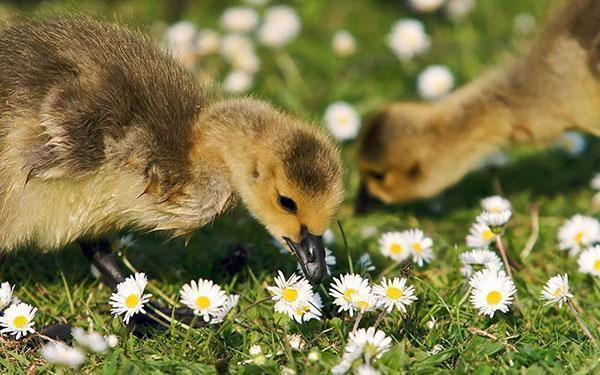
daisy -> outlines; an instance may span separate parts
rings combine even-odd
[[[392,30],[387,37],[387,44],[401,61],[411,60],[415,56],[423,53],[429,49],[431,44],[430,38],[426,33],[423,25],[420,21],[413,19],[405,19],[397,21],[393,26]]]
[[[290,346],[292,350],[298,351],[303,349],[305,345],[305,343],[302,337],[298,334],[294,333],[295,334],[287,335],[287,341]]]
[[[368,280],[363,278],[359,275],[355,274],[344,274],[337,278],[333,277],[333,283],[330,287],[329,292],[330,296],[334,299],[333,303],[339,306],[338,313],[347,310],[352,317],[355,310],[354,299],[356,294],[364,295],[370,293],[371,289],[368,284]]]
[[[585,150],[587,146],[587,142],[585,136],[581,132],[573,131],[567,131],[560,136],[555,143],[555,146],[565,151],[569,156],[576,157],[581,155]]]
[[[71,333],[76,342],[81,346],[95,353],[102,353],[106,351],[109,347],[109,345],[106,338],[99,333],[94,331],[88,333],[81,328],[77,327],[72,329]]]
[[[70,347],[60,342],[55,342],[44,345],[41,349],[41,356],[50,363],[69,367],[76,369],[80,367],[85,360],[85,354],[79,349]]]
[[[118,344],[119,341],[117,336],[113,334],[106,336],[105,337],[106,341],[109,347],[111,348],[115,348]]]
[[[218,52],[220,47],[220,37],[219,33],[214,30],[210,29],[203,29],[198,32],[195,44],[195,49],[196,53],[200,56],[205,56],[213,54]]]
[[[440,8],[441,6],[446,0],[410,0],[410,5],[416,10],[420,12],[432,12]]]
[[[239,299],[239,295],[228,295],[223,305],[218,309],[217,309],[210,322],[212,324],[216,324],[221,323],[230,312],[234,308],[237,306]]]
[[[127,235],[120,236],[112,245],[112,251],[116,251],[128,248],[132,248],[136,246],[136,242],[135,237],[131,234],[125,234]]]
[[[325,259],[327,274],[331,276],[331,269],[335,266],[337,261],[332,251],[327,248],[325,248]],[[302,271],[300,263],[297,263],[297,272],[301,274]]]
[[[405,232],[405,240],[408,246],[414,261],[420,268],[425,263],[429,263],[435,257],[432,250],[433,242],[430,237],[426,237],[422,231],[418,229],[413,229]]]
[[[302,304],[296,311],[296,313],[291,317],[299,323],[302,323],[314,319],[320,320],[322,315],[321,309],[323,308],[323,304],[322,299],[318,292],[315,292],[312,296],[307,302]]]
[[[311,362],[315,362],[319,361],[321,357],[319,351],[315,350],[313,350],[309,352],[308,356],[308,360]]]
[[[196,40],[197,33],[197,29],[195,25],[188,21],[181,21],[174,24],[167,29],[165,35],[165,43],[167,48],[173,56],[187,65],[193,64],[194,44]]]
[[[454,21],[460,20],[464,18],[474,9],[475,5],[475,0],[448,0],[446,7],[446,12],[450,19]]]
[[[377,285],[373,287],[373,293],[379,297],[380,305],[390,313],[395,308],[402,313],[406,313],[406,307],[410,305],[418,299],[414,294],[415,290],[413,286],[406,286],[406,278],[398,278],[396,277],[391,280],[384,279]]]
[[[249,90],[253,83],[253,74],[243,71],[231,71],[225,78],[223,85],[224,91],[231,93],[241,93],[245,92]]]
[[[244,52],[233,55],[229,60],[232,67],[235,70],[241,71],[249,73],[253,73],[257,72],[260,68],[261,63],[259,58],[253,50],[249,50]]]
[[[450,70],[446,66],[440,65],[431,65],[419,74],[417,82],[418,91],[421,97],[427,100],[437,100],[447,95],[454,86],[454,77]]]
[[[342,57],[347,57],[354,54],[356,50],[356,40],[349,31],[345,30],[339,30],[333,35],[332,40],[332,48],[335,54]]]
[[[473,272],[473,265],[481,266],[484,268],[495,270],[499,270],[502,269],[502,261],[498,255],[494,252],[489,250],[481,249],[474,249],[474,250],[463,253],[459,255],[460,261],[462,266],[460,270],[462,275],[466,277],[470,277]]]
[[[516,292],[515,286],[510,278],[502,271],[488,269],[484,269],[474,274],[471,278],[469,282],[472,288],[470,300],[474,307],[480,310],[480,314],[488,315],[491,319],[497,310],[506,313],[509,309],[509,305],[512,305],[513,296]]]
[[[239,34],[227,34],[221,39],[220,44],[220,52],[223,57],[228,61],[233,60],[237,55],[242,54],[248,54],[254,52],[254,45],[252,41],[248,36]]]
[[[593,276],[600,276],[600,245],[596,245],[585,250],[579,255],[578,262],[580,272],[589,274]]]
[[[220,21],[221,27],[228,31],[242,33],[246,33],[255,29],[258,23],[258,13],[253,9],[241,6],[228,8],[222,15]]]
[[[386,336],[384,332],[380,330],[376,330],[373,326],[367,329],[362,328],[354,332],[350,332],[348,342],[346,346],[346,352],[357,350],[362,350],[364,356],[367,362],[373,359],[378,359],[391,348],[391,338]]]
[[[496,236],[492,231],[490,227],[484,224],[478,223],[474,223],[471,227],[469,231],[469,235],[466,236],[466,242],[468,247],[473,248],[486,248],[495,240]]]
[[[359,131],[361,125],[361,121],[357,113],[351,105],[342,101],[338,101],[329,105],[326,110],[324,116],[325,125],[331,133],[337,140],[342,141],[352,139],[356,137]]]
[[[264,17],[264,21],[258,31],[258,38],[262,44],[272,48],[279,48],[287,44],[296,37],[300,30],[301,26],[300,19],[294,9],[289,6],[283,5],[279,5],[268,8]]]
[[[544,304],[547,305],[558,303],[561,309],[564,302],[565,303],[569,298],[573,298],[573,296],[569,291],[568,275],[564,273],[564,276],[559,274],[549,279],[541,293],[540,299],[548,301]]]
[[[369,253],[365,253],[360,256],[360,257],[357,262],[356,268],[360,271],[361,275],[372,271],[375,270],[375,266],[373,264],[371,257]]]
[[[596,219],[592,217],[577,214],[566,221],[559,229],[558,236],[560,250],[569,250],[569,256],[576,256],[580,250],[585,248],[600,240],[600,222]]]
[[[181,297],[181,302],[189,308],[194,310],[195,315],[202,316],[205,322],[209,322],[212,317],[220,316],[221,310],[227,302],[227,296],[220,286],[210,280],[200,279],[197,282],[193,280],[188,284],[183,285],[180,293]]]
[[[401,262],[405,260],[410,256],[411,252],[409,245],[406,240],[406,236],[404,232],[385,232],[380,238],[378,242],[380,248],[380,252],[384,255],[392,259],[397,262]]]
[[[27,334],[35,332],[34,327],[35,324],[33,320],[37,312],[37,308],[22,302],[12,305],[5,309],[3,314],[0,318],[0,326],[1,328],[0,333],[7,333],[13,335],[17,340],[27,335]]]
[[[382,373],[381,372],[370,365],[365,363],[362,363],[356,370],[356,374],[359,375],[379,375]]]
[[[10,304],[12,300],[12,296],[14,288],[14,286],[11,286],[9,282],[3,282],[0,286],[0,311]]]
[[[599,173],[594,176],[594,177],[590,182],[590,187],[595,190],[600,190],[600,173]]]
[[[523,12],[516,15],[513,21],[513,27],[516,33],[520,34],[524,36],[533,33],[537,27],[537,22],[534,16],[530,13],[527,12]]]
[[[381,302],[378,296],[373,293],[369,290],[364,289],[359,291],[352,296],[352,305],[353,309],[362,313],[373,311],[380,306]]]
[[[144,305],[151,299],[151,294],[143,294],[147,283],[147,276],[143,273],[135,273],[134,275],[130,276],[124,281],[117,285],[117,290],[110,296],[109,304],[112,306],[111,313],[116,316],[125,314],[124,319],[125,324],[128,324],[131,317],[137,313],[141,313],[145,314]]]
[[[310,310],[310,303],[313,296],[312,287],[306,279],[293,273],[287,281],[282,272],[278,270],[278,275],[274,280],[277,286],[270,286],[266,289],[273,295],[272,300],[277,301],[274,307],[275,311],[288,315],[291,318],[298,321],[302,321],[302,316],[299,312],[306,312],[306,306]]]
[[[510,219],[512,215],[512,210],[505,210],[500,212],[492,212],[484,211],[476,217],[476,222],[481,223],[488,226],[494,232],[498,232]]]
[[[485,198],[480,201],[480,204],[483,210],[489,212],[498,213],[504,211],[510,211],[512,208],[511,203],[506,199],[502,197],[495,195],[497,196],[492,196]]]

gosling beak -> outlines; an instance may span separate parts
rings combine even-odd
[[[377,199],[371,196],[368,190],[367,186],[365,182],[360,182],[359,189],[355,203],[354,210],[356,214],[364,214],[371,210],[375,206],[378,201]]]
[[[286,237],[282,237],[292,251],[296,254],[304,274],[309,281],[313,284],[320,284],[324,279],[327,274],[327,267],[325,261],[325,252],[323,244],[322,236],[316,236],[312,234],[305,228],[303,228],[301,234],[301,240],[299,244]]]

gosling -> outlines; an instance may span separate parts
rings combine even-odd
[[[362,183],[356,210],[362,211],[372,196],[386,203],[403,202],[431,197],[458,181],[486,156],[511,142],[547,143],[567,129],[576,129],[600,136],[600,0],[570,0],[549,22],[534,41],[528,52],[509,65],[495,69],[441,100],[433,103],[393,103],[378,111],[367,125],[359,141],[358,165]]]
[[[272,235],[296,254],[307,278],[314,283],[320,283],[326,275],[322,237],[340,202],[343,193],[341,161],[338,150],[324,134],[313,126],[258,100],[227,97],[214,90],[200,86],[188,72],[141,34],[117,25],[86,19],[59,18],[49,21],[26,21],[6,27],[0,34],[0,254],[27,246],[45,250],[58,249],[76,240],[112,287],[124,279],[102,235],[110,231],[131,228],[141,231],[167,231],[173,236],[187,236],[222,214],[240,200],[248,210]]]

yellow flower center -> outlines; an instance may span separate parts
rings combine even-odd
[[[422,246],[418,243],[416,242],[412,244],[413,250],[418,253],[421,253],[423,250]]]
[[[488,304],[493,305],[495,305],[499,303],[501,299],[501,295],[500,292],[496,291],[493,291],[489,293],[486,298]]]
[[[21,315],[15,317],[13,321],[14,326],[18,329],[22,328],[27,324],[27,320],[25,316]]]
[[[499,213],[500,211],[501,210],[497,207],[491,207],[490,212],[493,213]]]
[[[398,254],[402,252],[403,250],[401,245],[395,243],[390,246],[390,252],[394,254]]]
[[[349,123],[349,119],[347,115],[343,114],[345,115],[340,115],[338,118],[339,123],[341,126],[345,126]]]
[[[575,240],[577,244],[581,244],[582,241],[585,234],[584,231],[579,231],[575,236]]]
[[[137,295],[133,294],[132,294],[125,299],[125,305],[129,308],[134,308],[139,302],[139,298]]]
[[[309,306],[302,306],[296,310],[296,313],[301,316],[308,312],[310,308]]]
[[[391,299],[393,299],[395,300],[401,297],[402,297],[403,293],[401,289],[394,287],[389,287],[386,292],[387,296]]]
[[[357,303],[357,307],[361,310],[366,310],[369,306],[368,302],[366,301],[358,301]]]
[[[195,301],[196,305],[201,309],[206,309],[210,307],[211,303],[209,298],[205,296],[199,296]]]
[[[561,288],[557,288],[554,292],[554,294],[553,292],[554,296],[558,296],[562,293],[562,289]]]
[[[354,289],[350,288],[346,290],[344,294],[344,300],[348,302],[350,301],[352,297],[357,291]]]
[[[285,289],[284,287],[283,293],[282,295],[284,300],[288,302],[292,302],[296,300],[298,295],[298,291],[295,289],[286,287]]]
[[[489,229],[485,229],[482,233],[482,235],[483,239],[488,240],[492,240],[494,237],[494,233]]]
[[[596,271],[600,271],[600,260],[596,260],[594,263],[594,270]]]

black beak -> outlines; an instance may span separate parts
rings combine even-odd
[[[359,186],[359,190],[356,198],[354,210],[356,214],[364,214],[371,210],[376,206],[379,201],[375,198],[371,196],[365,183],[361,182]]]
[[[319,284],[323,281],[327,274],[327,267],[325,261],[325,250],[323,244],[322,236],[316,236],[312,234],[303,226],[301,234],[301,240],[299,244],[286,237],[283,238],[292,251],[296,254],[302,269],[307,279],[313,284]]]

